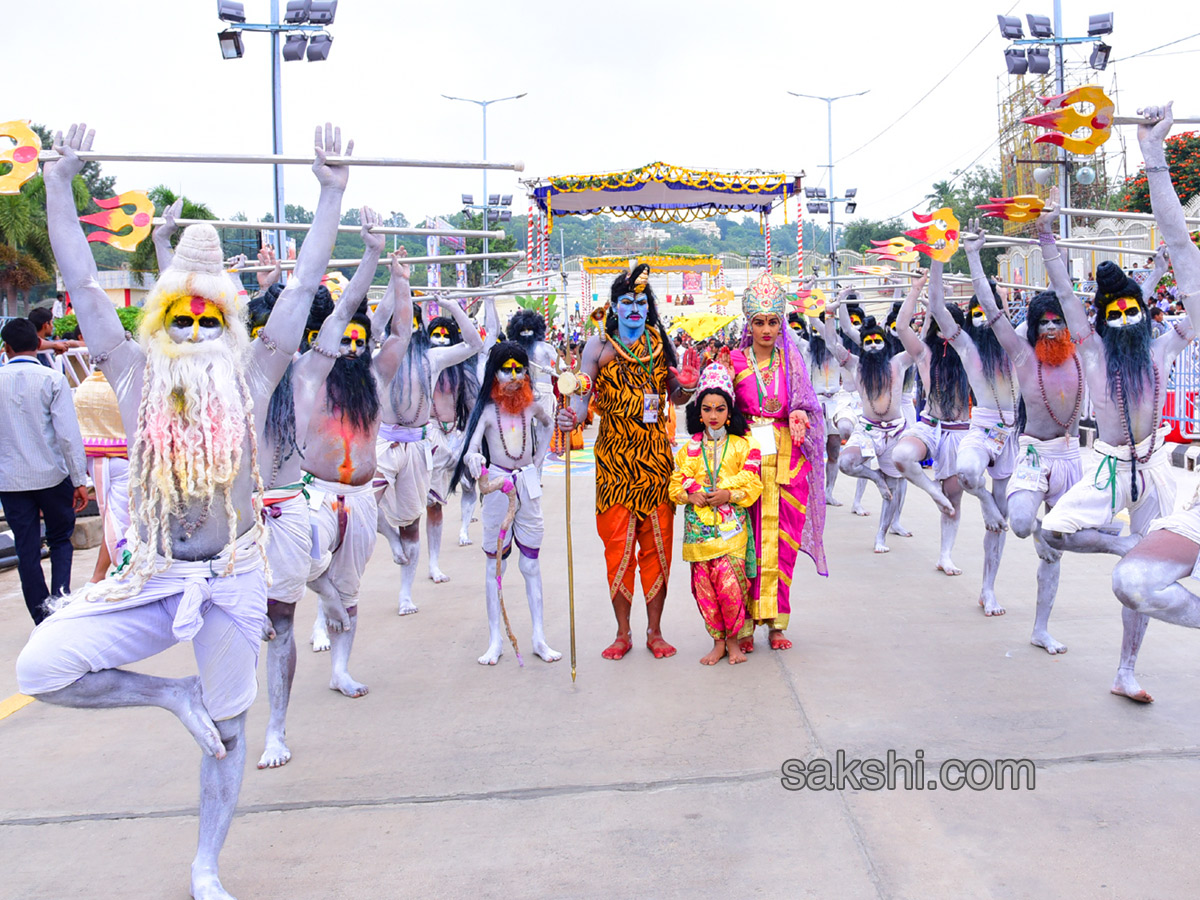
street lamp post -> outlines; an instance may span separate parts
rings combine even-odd
[[[828,191],[830,200],[829,205],[830,224],[829,245],[830,249],[831,273],[836,279],[837,271],[837,259],[836,255],[837,243],[835,220],[836,207],[833,176],[834,166],[832,152],[832,105],[834,101],[864,95],[869,92],[869,89],[857,93],[828,97],[812,95],[797,92],[787,91],[791,95],[804,98],[820,100],[827,103],[827,131],[828,165],[829,182]]]
[[[487,161],[487,132],[486,119],[487,107],[492,104],[509,100],[519,99],[527,95],[527,91],[517,95],[486,100],[478,100],[441,94],[446,99],[473,103],[481,107],[482,113],[483,161]],[[487,172],[486,168],[483,172],[483,228],[487,230],[489,217],[488,209],[491,204],[488,193],[487,182]],[[483,284],[486,285],[490,279],[490,271],[489,262],[485,259],[483,263]],[[488,253],[488,238],[483,238],[483,252]]]

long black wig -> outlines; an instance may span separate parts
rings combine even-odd
[[[466,469],[465,460],[475,431],[479,425],[483,411],[492,402],[491,395],[497,372],[502,365],[510,360],[515,360],[525,367],[526,378],[530,377],[529,358],[524,348],[516,341],[504,341],[493,345],[488,356],[481,381],[477,400],[472,410],[464,432],[462,447],[448,490],[453,493],[460,481],[470,477]],[[490,454],[487,443],[485,440],[481,444],[481,452],[490,464]]]

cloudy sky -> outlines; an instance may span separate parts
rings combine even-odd
[[[518,194],[516,213],[526,209],[519,178],[621,169],[657,160],[697,167],[804,170],[811,185],[826,183],[826,106],[787,95],[788,90],[819,95],[871,92],[834,103],[835,187],[858,187],[858,214],[878,219],[920,208],[931,183],[975,162],[996,163],[997,97],[1004,66],[995,13],[1050,15],[1052,0],[917,4],[891,2],[815,3],[613,0],[604,3],[530,2],[340,0],[329,60],[283,64],[284,150],[298,155],[310,149],[314,124],[328,119],[340,124],[361,155],[443,159],[480,158],[481,118],[478,106],[442,99],[441,93],[483,99],[527,92],[527,96],[488,109],[488,158],[525,161],[525,173],[490,173],[488,191]],[[56,129],[81,119],[97,129],[97,151],[271,152],[269,37],[247,33],[243,60],[220,59],[215,0],[42,0],[7,18],[5,118],[28,118]],[[1116,87],[1119,113],[1174,97],[1178,114],[1200,115],[1199,36],[1147,54],[1156,47],[1200,33],[1200,5],[1179,0],[1153,6],[1129,0],[1064,1],[1065,32],[1086,35],[1088,13],[1114,12],[1113,60],[1100,83]],[[270,167],[104,164],[122,190],[163,184],[209,204],[222,218],[240,211],[257,218],[271,207]],[[480,173],[421,169],[355,169],[345,203],[404,213],[411,219],[456,209],[461,192],[482,193]],[[291,167],[286,182],[287,202],[315,206],[315,180],[303,167]],[[245,0],[249,21],[269,21],[270,0]],[[1128,129],[1131,169],[1140,162],[1132,129]],[[1067,57],[1086,59],[1089,44]]]

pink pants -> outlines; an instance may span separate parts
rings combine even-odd
[[[740,636],[746,624],[746,599],[749,589],[749,582],[746,576],[744,559],[730,556],[723,556],[709,560],[691,563],[692,581],[692,591],[708,632],[715,639],[732,639]]]

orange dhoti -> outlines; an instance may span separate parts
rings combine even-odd
[[[611,597],[614,601],[619,597],[632,604],[634,594],[635,574],[639,573],[646,602],[655,597],[664,597],[670,569],[675,506],[666,501],[641,519],[635,519],[629,509],[615,504],[597,515],[597,531],[605,546],[605,556]]]

